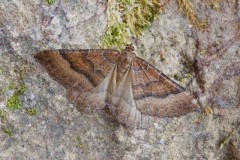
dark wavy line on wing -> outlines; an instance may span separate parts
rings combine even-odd
[[[133,84],[133,87],[137,87],[135,88],[139,87],[143,87],[143,88],[147,86],[151,85],[155,83],[157,83],[161,80],[159,78],[158,80],[150,81],[150,79],[147,83],[145,82],[146,83],[142,82],[141,84],[141,82],[137,84]]]
[[[142,63],[139,63],[137,60],[139,59],[137,58],[136,57],[135,62],[142,70],[143,68],[144,67],[140,64]],[[136,103],[137,108],[140,109],[136,101],[139,100],[135,98],[135,93],[133,93],[134,97],[134,100]],[[143,63],[143,64],[147,64],[148,68],[149,67],[148,63],[143,60],[142,64]],[[150,81],[149,77],[148,76],[144,71],[143,73],[145,74],[149,81]],[[142,126],[142,116],[141,118],[141,128]],[[147,105],[147,102],[145,98],[144,100]],[[133,91],[134,89],[134,87],[132,86]],[[138,78],[140,77],[138,76],[137,76]]]
[[[70,63],[68,64],[70,64],[70,68],[80,74],[86,77],[86,80],[87,78],[89,82],[95,87],[100,83],[98,82],[94,79],[94,78],[92,74],[87,71],[81,70],[81,68],[78,68],[74,66]],[[67,54],[65,53],[67,52],[63,52],[59,51],[60,54],[63,58],[65,60],[68,62],[69,62],[69,59]],[[83,60],[86,60],[91,66],[92,72],[94,69],[94,65],[91,61],[86,58]],[[97,74],[101,74],[102,77],[105,77],[101,71],[100,70],[98,70],[94,72],[97,72]],[[86,56],[86,54],[83,55]]]
[[[158,71],[160,73],[158,81],[150,81],[147,83],[145,84],[147,85],[143,84],[138,84],[140,86],[146,86],[151,84],[151,82],[158,82],[161,78],[161,76],[165,78],[175,85],[180,91],[185,91],[185,88],[180,85],[170,78],[164,74],[152,65],[144,60],[138,57],[137,56],[137,61],[138,59],[141,63],[142,60],[142,63],[147,63],[148,65],[147,69],[151,67]],[[138,86],[136,84],[136,86],[137,88]],[[133,86],[135,87],[135,85]]]
[[[172,93],[168,92],[165,92],[165,94],[150,93],[140,94],[142,95],[136,95],[134,96],[134,100],[140,100],[145,98],[152,97],[161,99],[166,98],[166,97],[171,95],[172,94],[178,94],[182,92],[170,92]]]

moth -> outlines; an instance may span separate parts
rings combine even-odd
[[[67,90],[67,97],[70,102],[75,104],[80,110],[90,111],[107,107],[115,117],[117,121],[124,125],[136,128],[145,128],[149,126],[156,117],[172,117],[182,115],[198,109],[199,107],[195,102],[194,97],[182,87],[148,63],[134,54],[134,48],[132,45],[128,45],[124,50],[120,52],[116,50],[108,49],[94,49],[72,50],[45,50],[35,55],[35,57],[44,67],[52,78],[64,86]]]

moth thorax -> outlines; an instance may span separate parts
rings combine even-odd
[[[117,85],[119,85],[125,77],[126,76],[128,75],[129,71],[129,70],[131,66],[130,64],[121,64],[123,65],[119,65],[117,69],[117,75],[116,79],[117,81]]]
[[[131,64],[134,59],[136,56],[133,52],[134,51],[128,51],[124,50],[121,55],[121,59],[122,63],[129,64]]]

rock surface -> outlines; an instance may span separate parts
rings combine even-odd
[[[223,149],[219,149],[219,143],[239,124],[240,112],[240,23],[240,4],[238,0],[226,1],[220,1],[218,9],[212,9],[208,3],[196,0],[193,3],[199,17],[203,19],[208,19],[210,24],[210,30],[206,32],[200,31],[192,26],[179,9],[176,2],[172,1],[166,5],[165,10],[155,21],[143,37],[135,40],[138,55],[151,63],[172,78],[190,63],[192,67],[192,78],[187,80],[187,88],[197,96],[202,108],[210,105],[214,111],[212,116],[203,116],[199,123],[195,123],[196,119],[200,116],[200,112],[191,113],[184,116],[173,118],[158,119],[154,127],[144,130],[132,130],[119,125],[107,110],[91,113],[81,113],[72,105],[67,102],[66,93],[63,87],[49,77],[45,71],[33,58],[35,53],[44,49],[69,49],[98,48],[107,26],[106,9],[106,1],[100,0],[57,1],[52,5],[47,5],[45,1],[31,0],[16,1],[12,0],[0,0],[0,86],[2,91],[13,82],[17,83],[19,79],[19,70],[24,66],[28,66],[28,71],[23,80],[28,89],[22,97],[23,108],[16,111],[9,110],[6,106],[8,98],[14,93],[9,89],[0,93],[0,109],[7,113],[7,122],[0,122],[0,159],[8,160],[17,159],[97,159],[101,160],[112,159],[134,160],[161,159],[240,159],[240,132],[239,128]],[[38,112],[34,117],[27,114],[27,108],[35,108]],[[13,135],[9,136],[3,129],[4,125],[11,126]],[[164,61],[160,58],[164,54]]]

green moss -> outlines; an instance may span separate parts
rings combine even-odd
[[[55,2],[55,0],[46,0],[47,4],[50,5],[54,4]]]
[[[123,49],[123,47],[127,44],[131,43],[132,38],[142,35],[145,30],[150,26],[155,17],[159,14],[162,9],[162,6],[159,1],[155,0],[118,0],[114,1],[108,1],[108,9],[107,13],[108,17],[108,29],[104,37],[103,36],[103,41],[102,46],[105,48],[114,48]]]
[[[7,120],[7,116],[6,112],[0,109],[0,118],[2,123],[5,123]]]
[[[107,6],[108,28],[106,33],[103,37],[102,47],[122,49],[127,44],[131,43],[132,39],[142,35],[149,27],[154,20],[157,15],[162,11],[164,6],[168,2],[160,0],[109,0]],[[209,26],[208,21],[204,20],[200,20],[196,12],[193,8],[193,6],[190,0],[177,0],[179,7],[185,14],[189,20],[192,25],[198,28],[203,30],[207,30]],[[220,0],[214,0],[217,1],[222,1]],[[118,34],[116,34],[116,29]]]
[[[33,108],[29,108],[28,110],[27,108],[27,113],[29,116],[33,116],[37,115],[37,109]]]
[[[16,88],[16,87],[12,81],[8,86],[8,89],[13,90]]]
[[[12,110],[15,111],[13,110],[21,109],[23,106],[21,99],[21,97],[25,92],[27,88],[24,84],[22,85],[21,85],[16,89],[14,94],[8,99],[7,103],[7,107]]]
[[[175,73],[174,75],[174,79],[180,81],[181,79],[181,75],[180,77],[179,73]]]
[[[12,136],[13,134],[13,127],[11,126],[3,126],[2,128],[3,132],[9,136]]]
[[[18,95],[20,95],[24,94],[27,89],[27,86],[23,84],[24,85],[20,85],[17,90],[18,91],[16,91]]]
[[[184,61],[183,66],[180,70],[180,71],[174,74],[174,79],[176,79],[178,81],[182,82],[183,84],[187,82],[192,76],[193,68],[193,64],[190,62],[185,62]]]
[[[0,94],[3,95],[7,92],[7,87],[2,87],[4,88],[1,88]]]
[[[14,94],[14,95],[11,96],[9,100],[8,98],[7,105],[7,106],[10,110],[14,110],[21,109],[23,105],[21,100],[19,96]]]
[[[104,47],[105,48],[112,48],[114,46],[118,48],[123,48],[127,42],[129,38],[128,29],[125,23],[118,23],[114,25],[110,27],[110,28],[107,32],[103,39]]]
[[[19,76],[18,75],[17,83],[18,85],[12,81],[8,86],[3,86],[5,87],[1,89],[1,94],[3,94],[7,92],[9,90],[14,90],[14,92],[10,98],[8,98],[6,106],[11,110],[13,111],[19,109],[21,109],[23,106],[22,100],[21,100],[23,95],[26,91],[27,90],[27,86],[24,83],[24,79],[27,73],[29,67],[26,65],[25,64],[22,68],[17,71],[15,72],[17,72]],[[2,131],[6,134],[10,136],[14,135],[13,134],[13,126],[7,123],[7,116],[6,112],[0,109],[0,119],[3,125],[5,126],[2,126]],[[32,109],[31,114],[35,114],[35,111],[33,110]]]

